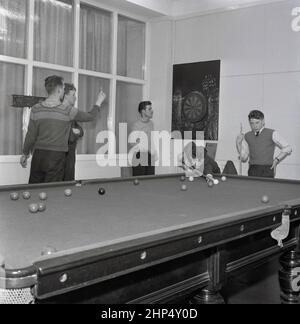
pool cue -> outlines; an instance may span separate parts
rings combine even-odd
[[[242,145],[240,149],[239,164],[239,174],[242,175],[243,171],[242,162],[241,155]],[[243,132],[243,125],[241,122],[240,127],[240,133],[242,136]]]

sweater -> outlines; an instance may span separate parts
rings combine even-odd
[[[54,107],[47,107],[42,104],[44,103],[39,103],[32,107],[28,129],[23,148],[23,154],[28,155],[36,149],[55,151],[64,152],[68,152],[68,143],[71,127],[71,123],[73,120],[83,122],[91,121],[96,118],[97,112],[99,107],[95,106],[90,113],[81,112],[73,106],[64,104]]]
[[[273,164],[275,149],[276,146],[273,140],[273,134],[274,130],[265,128],[257,137],[253,132],[249,132],[245,135],[245,139],[249,146],[250,156],[250,162],[249,160],[250,165],[264,165],[268,166]]]

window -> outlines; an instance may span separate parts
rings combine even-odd
[[[35,15],[34,38],[34,60],[61,65],[71,66],[73,63],[74,25],[73,0],[35,0]]]
[[[44,81],[49,75],[58,75],[63,77],[66,82],[73,83],[77,89],[77,95],[78,99],[76,105],[81,110],[89,112],[96,100],[100,88],[108,95],[102,107],[97,121],[83,124],[85,134],[77,146],[79,154],[95,154],[102,145],[95,142],[98,132],[108,130],[108,116],[115,116],[115,122],[116,136],[118,141],[119,123],[124,122],[129,124],[129,129],[138,116],[138,104],[143,98],[144,88],[146,84],[144,72],[145,58],[145,36],[146,24],[137,20],[117,14],[117,10],[102,9],[95,2],[91,5],[79,0],[0,0],[0,89],[1,93],[0,104],[0,155],[21,155],[23,135],[28,125],[29,114],[27,109],[17,108],[11,108],[12,94],[22,95],[22,94],[46,97]]]
[[[11,96],[13,94],[24,94],[24,79],[25,71],[24,66],[0,62],[0,155],[17,155],[22,153],[22,125],[23,109],[11,107],[12,103]]]
[[[82,69],[108,73],[111,72],[111,47],[112,23],[111,14],[105,11],[83,5],[81,6],[80,31],[80,66]]]
[[[131,131],[132,124],[136,121],[139,116],[138,110],[138,106],[143,96],[143,87],[140,85],[133,84],[122,82],[118,82],[117,85],[116,108],[116,133],[117,147],[118,153],[126,153],[122,148],[126,148],[128,136]],[[127,123],[128,127],[128,133],[126,138],[121,136],[119,143],[119,123]],[[127,149],[129,148],[127,145]]]
[[[0,54],[10,56],[21,58],[25,58],[26,54],[27,35],[26,30],[27,30],[28,16],[27,10],[28,4],[27,0],[0,0]]]
[[[123,76],[140,79],[144,79],[145,51],[145,24],[140,22],[135,21],[119,15],[118,30],[118,60],[117,67],[118,75]]]

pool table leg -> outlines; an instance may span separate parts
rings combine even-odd
[[[225,304],[225,301],[223,297],[220,292],[224,283],[226,280],[225,270],[226,268],[226,262],[225,262],[227,254],[224,250],[218,248],[214,249],[209,258],[208,265],[208,271],[210,278],[210,285],[203,289],[194,296],[190,302],[192,304]]]
[[[281,300],[282,304],[300,304],[300,251],[298,247],[298,249],[286,253],[282,255],[280,259],[280,263],[282,267],[279,271],[279,279],[281,291]]]

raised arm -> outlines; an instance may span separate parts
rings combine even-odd
[[[95,120],[97,116],[99,109],[106,98],[106,94],[101,90],[98,95],[96,102],[94,106],[90,112],[85,112],[78,110],[74,118],[75,121],[80,122],[90,122]]]

